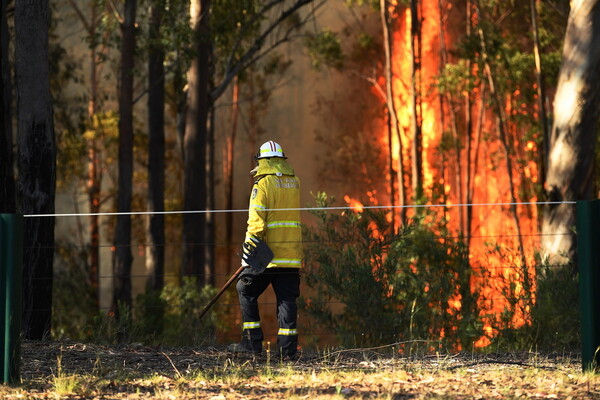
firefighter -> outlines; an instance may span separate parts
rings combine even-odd
[[[258,275],[252,275],[252,270],[248,267],[241,275],[236,285],[240,302],[242,318],[242,341],[229,346],[229,350],[235,353],[261,354],[262,350],[263,333],[259,314],[258,297],[272,284],[277,300],[277,316],[279,327],[277,339],[277,349],[282,359],[295,359],[297,354],[298,335],[297,330],[297,298],[300,292],[300,270],[303,256],[300,211],[300,181],[287,161],[281,146],[273,141],[268,141],[261,146],[255,158],[258,165],[251,172],[255,178],[249,201],[249,214],[245,242],[248,243],[253,236],[265,241],[274,254],[265,271]]]

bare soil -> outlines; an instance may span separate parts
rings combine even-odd
[[[21,385],[0,387],[0,399],[142,399],[330,399],[352,398],[361,399],[488,399],[523,398],[600,399],[600,375],[582,372],[578,354],[475,354],[467,353],[409,357],[379,353],[368,349],[312,352],[303,352],[297,361],[281,362],[268,354],[253,358],[238,357],[228,353],[224,347],[180,348],[159,348],[140,345],[114,346],[66,342],[25,342],[22,346]]]

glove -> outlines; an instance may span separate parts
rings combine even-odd
[[[265,242],[255,236],[251,236],[249,241],[245,242],[243,245],[241,257],[242,257],[242,266],[244,262],[253,269],[255,275],[262,273],[272,260],[274,255],[271,250]]]
[[[240,281],[246,285],[250,285],[255,277],[262,273],[266,268],[273,258],[273,253],[265,242],[254,236],[250,236],[250,241],[244,243],[241,256],[242,260],[242,266],[247,266],[240,275]]]
[[[257,275],[252,269],[253,268],[246,268],[240,275],[239,279],[244,285],[248,285],[252,284],[253,280]]]

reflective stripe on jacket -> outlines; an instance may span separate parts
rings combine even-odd
[[[303,255],[302,242],[302,233],[300,217],[300,181],[289,164],[282,158],[272,158],[268,159],[259,159],[256,175],[256,179],[250,196],[248,226],[246,234],[246,241],[252,234],[265,241],[274,253],[274,257],[269,267],[301,267]]]

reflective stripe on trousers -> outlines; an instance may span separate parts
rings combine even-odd
[[[252,322],[243,322],[243,329],[253,329],[260,328],[261,326],[261,322],[259,321],[256,321]]]

